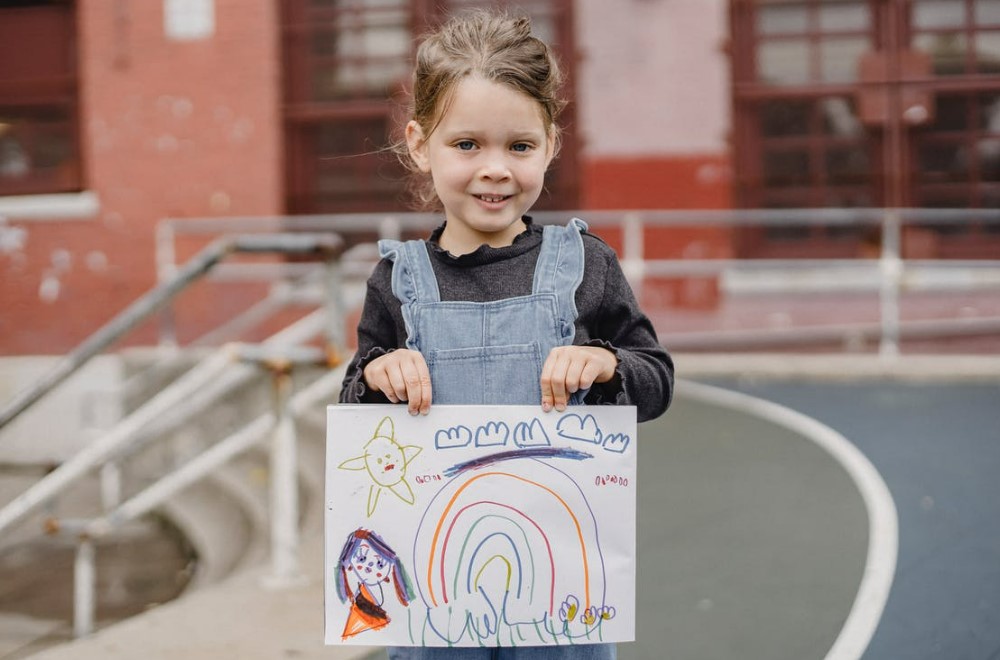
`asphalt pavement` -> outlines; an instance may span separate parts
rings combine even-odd
[[[899,550],[895,578],[881,621],[864,656],[865,660],[996,660],[1000,657],[1000,372],[993,379],[970,382],[942,377],[907,382],[870,380],[863,382],[786,379],[713,379],[713,383],[783,404],[835,427],[861,449],[882,475],[895,501],[899,520]]]

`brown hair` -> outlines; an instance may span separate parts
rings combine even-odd
[[[447,108],[451,93],[458,82],[469,76],[477,76],[488,81],[506,85],[538,102],[546,129],[552,132],[558,148],[558,117],[565,104],[558,96],[563,80],[555,55],[545,43],[531,34],[530,19],[486,10],[475,10],[459,14],[423,39],[417,50],[413,76],[411,118],[418,123],[426,140],[434,131]],[[403,163],[414,175],[413,188],[418,204],[426,209],[440,205],[429,176],[422,175],[410,156],[405,140],[398,141],[395,148]]]

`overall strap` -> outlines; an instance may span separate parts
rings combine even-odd
[[[573,218],[564,226],[548,225],[543,228],[543,239],[539,257],[535,269],[533,285],[533,293],[555,293],[559,301],[559,311],[562,321],[571,323],[575,320],[577,313],[574,297],[576,290],[583,279],[584,263],[584,251],[581,233],[587,229],[587,223],[577,218]]]
[[[440,296],[437,282],[425,242],[421,240],[410,240],[405,242],[389,239],[384,239],[377,242],[380,256],[389,258],[393,263],[391,283],[393,292],[403,305],[419,302],[440,302]]]

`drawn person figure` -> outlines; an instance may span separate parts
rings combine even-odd
[[[393,550],[375,533],[359,528],[350,534],[342,549],[339,559],[339,576],[337,580],[337,593],[342,602],[351,601],[351,609],[342,634],[344,640],[367,630],[377,630],[388,625],[390,619],[382,606],[384,601],[383,585],[390,582],[394,587],[396,596],[402,605],[407,606],[413,597],[413,591],[403,566]],[[357,585],[355,589],[351,588],[353,574]]]
[[[530,20],[484,11],[460,14],[423,40],[416,53],[411,114],[399,152],[416,176],[421,200],[443,212],[444,223],[425,240],[379,242],[382,258],[370,278],[358,331],[358,350],[347,370],[340,399],[342,403],[407,403],[410,414],[428,413],[431,403],[540,405],[545,412],[578,403],[636,405],[640,422],[660,416],[670,404],[674,367],[623,275],[615,252],[574,218],[564,226],[537,226],[526,214],[541,194],[546,170],[558,150],[561,73],[548,45],[531,35]],[[614,644],[578,644],[561,646],[502,648],[390,648],[392,660],[554,659],[603,660],[616,657]]]

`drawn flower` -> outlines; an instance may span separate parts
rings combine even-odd
[[[588,626],[592,625],[596,622],[598,615],[598,611],[596,607],[592,606],[585,611],[581,616],[580,621],[584,624]]]
[[[574,620],[579,609],[579,600],[574,596],[570,594],[562,604],[559,614],[561,620],[565,622]]]
[[[612,619],[616,614],[616,609],[612,606],[602,606],[599,611],[599,615],[602,620],[608,620]]]

